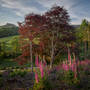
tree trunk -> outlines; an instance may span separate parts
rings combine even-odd
[[[53,65],[54,55],[54,32],[52,32],[53,37],[52,35],[51,46],[51,58],[50,67],[51,69]]]
[[[30,54],[31,66],[31,70],[33,73],[33,64],[32,53],[32,42],[30,40]]]

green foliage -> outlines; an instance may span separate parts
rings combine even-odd
[[[21,53],[19,41],[18,37],[13,37],[11,41],[9,41],[9,45],[10,43],[12,50],[11,48],[12,56],[15,57],[16,57]]]
[[[76,36],[77,40],[76,44],[79,46],[78,49],[80,53],[79,54],[79,58],[81,59],[85,59],[90,57],[90,53],[89,55],[90,49],[90,23],[85,19],[84,19],[81,24],[80,26],[76,31]]]
[[[57,55],[55,60],[54,63],[55,65],[56,63],[56,65],[61,63],[66,59],[67,55],[65,53],[63,54]]]
[[[5,59],[3,60],[4,59],[0,60],[0,70],[1,70],[11,67],[15,67],[19,66],[17,62],[16,62],[11,59]]]
[[[90,37],[89,39],[90,31],[90,25],[88,21],[84,19],[81,24],[79,28],[77,29],[76,34],[77,38],[80,40],[85,41],[89,41]]]
[[[19,36],[20,35],[15,35],[13,36],[12,36],[0,38],[0,42],[5,42],[9,43],[10,40],[10,43],[13,39],[14,38],[18,38]]]
[[[18,37],[19,38],[18,34],[17,36],[15,36],[3,38],[0,39],[0,59],[3,60],[6,58],[14,58],[20,55],[21,53],[19,41]]]
[[[80,24],[80,29],[82,29],[83,30],[84,28],[85,30],[88,25],[88,21],[85,19],[83,19],[81,25]]]
[[[73,72],[69,70],[70,71],[65,72],[64,77],[63,79],[65,80],[63,81],[69,85],[73,85],[77,83],[78,83],[78,79],[76,78],[74,78],[74,72]]]
[[[61,70],[57,72],[57,78],[59,81],[60,82],[68,86],[77,86],[75,85],[79,84],[80,81],[79,78],[75,78],[74,76],[74,72],[70,71],[72,70],[67,71],[63,71]],[[61,87],[62,87],[62,86],[61,85]]]
[[[16,71],[16,75],[18,75],[22,77],[24,77],[27,73],[27,71],[23,71],[19,70],[21,71]]]
[[[44,78],[40,78],[38,83],[35,82],[34,85],[33,89],[36,90],[52,90],[52,87],[47,76],[42,77]]]
[[[10,72],[9,77],[15,77],[16,75],[16,73],[14,72]]]
[[[14,77],[18,75],[22,77],[24,77],[27,73],[27,71],[16,70],[12,72],[10,72],[9,77]]]

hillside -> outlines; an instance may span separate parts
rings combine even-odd
[[[19,36],[20,35],[16,35],[12,36],[0,38],[0,42],[7,42],[11,41],[15,38],[18,38]]]
[[[18,27],[16,25],[9,23],[5,24],[7,25],[0,26],[0,38],[11,36],[18,35]],[[72,25],[72,27],[77,28],[81,25]]]
[[[79,25],[72,25],[73,28],[79,28],[81,26]]]
[[[13,24],[7,23],[6,25],[0,26],[0,38],[11,36],[16,35],[18,35],[18,27],[17,26]]]

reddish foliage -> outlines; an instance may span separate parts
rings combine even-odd
[[[71,31],[71,26],[69,24],[69,19],[70,21],[68,13],[63,7],[56,6],[54,7],[53,7],[47,12],[43,15],[40,15],[32,13],[27,15],[26,16],[24,22],[20,23],[18,23],[19,27],[19,32],[21,37],[21,41],[20,42],[22,45],[21,50],[22,48],[22,57],[20,58],[26,58],[31,55],[30,50],[30,42],[32,42],[32,50],[33,55],[37,54],[38,52],[38,54],[44,56],[42,55],[52,56],[50,55],[51,53],[51,39],[53,35],[52,33],[54,30],[54,41],[53,39],[54,45],[54,56],[56,56],[63,47],[65,51],[66,49],[66,43],[71,43],[69,42],[75,40],[74,35],[71,35],[72,29]],[[36,38],[39,38],[39,42],[40,41],[38,45],[37,45],[32,41]],[[25,40],[28,39],[28,41]],[[61,39],[60,37],[61,34]]]
[[[32,14],[34,13],[26,15],[24,22],[20,23],[18,23],[19,27],[19,32],[21,36],[20,39],[21,37],[21,41],[20,42],[22,45],[21,50],[22,48],[22,55],[19,57],[17,58],[20,59],[21,63],[19,61],[20,64],[24,64],[22,63],[26,61],[24,60],[26,60],[29,55],[30,57],[30,52],[31,54],[30,49],[30,43],[28,42],[32,42],[32,50],[35,50],[33,48],[34,45],[35,47],[35,43],[32,41],[36,38],[39,38],[41,33],[41,30],[42,32],[45,28],[45,25],[46,21],[45,23],[46,19],[45,16],[37,15],[39,14]],[[44,46],[43,43],[40,42],[39,50],[41,51]],[[34,55],[35,53],[38,53],[36,52],[34,53],[34,51],[33,51]]]

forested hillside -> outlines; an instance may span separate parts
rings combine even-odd
[[[8,23],[6,25],[0,26],[0,38],[5,37],[16,35],[18,35],[18,27],[12,24]]]

